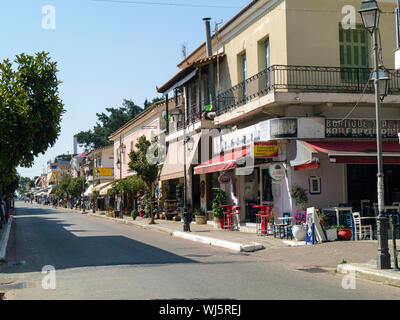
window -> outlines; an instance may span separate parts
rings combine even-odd
[[[357,27],[356,29],[351,29],[345,30],[340,27],[339,32],[340,53],[341,77],[342,81],[351,82],[364,82],[368,81],[370,72],[369,71],[369,40],[368,31],[361,27]]]
[[[246,103],[247,91],[247,84],[245,81],[247,78],[247,64],[246,53],[245,53],[238,55],[238,75],[239,83],[242,83],[242,86],[239,92],[239,97],[241,101],[242,99],[244,103]]]

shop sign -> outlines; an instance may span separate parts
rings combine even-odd
[[[270,166],[268,172],[269,172],[269,176],[275,181],[281,182],[285,177],[286,175],[286,171],[283,165],[278,163]]]
[[[110,167],[98,167],[93,170],[95,170],[95,174],[98,176],[112,176],[112,168]]]
[[[348,137],[349,138],[376,138],[376,120],[358,119],[348,119],[344,120],[336,119],[326,119],[325,130],[325,134],[326,138]],[[382,120],[381,133],[383,138],[397,138],[400,131],[400,120]]]
[[[229,184],[231,181],[231,177],[229,175],[223,174],[224,175],[220,175],[218,178],[218,182],[221,184]]]
[[[257,158],[270,158],[277,157],[278,155],[278,151],[279,149],[277,141],[257,141],[259,142],[254,142],[254,157]]]
[[[269,125],[270,123],[270,135],[271,139],[280,138],[296,138],[298,133],[297,132],[297,119],[271,119]]]

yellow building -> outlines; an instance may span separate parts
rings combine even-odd
[[[254,0],[211,36],[211,52],[207,52],[207,42],[203,43],[183,61],[178,64],[180,71],[171,79],[157,90],[161,93],[180,92],[185,96],[181,111],[186,113],[187,122],[172,132],[166,132],[166,139],[170,144],[182,142],[183,131],[193,138],[195,155],[187,154],[188,201],[191,207],[199,206],[211,210],[212,189],[218,187],[225,189],[229,201],[241,206],[241,221],[254,223],[255,215],[252,205],[273,204],[275,216],[279,216],[286,212],[293,213],[298,207],[291,191],[297,186],[305,190],[309,200],[308,205],[322,208],[331,205],[350,204],[357,210],[361,210],[361,199],[376,203],[376,169],[375,100],[373,84],[369,81],[373,64],[371,35],[362,27],[359,12],[360,0]],[[382,105],[385,170],[386,202],[400,202],[400,152],[397,135],[400,129],[400,73],[393,70],[396,39],[393,14],[397,1],[378,1],[381,10],[380,29],[383,65],[389,70],[391,81],[390,95],[386,97]],[[255,142],[272,142],[279,149],[277,154],[256,158],[252,157]],[[214,120],[204,120],[207,105],[212,106],[216,113]],[[211,93],[208,83],[214,83],[215,99]],[[284,168],[284,175],[277,174],[276,167]],[[243,163],[251,166],[254,170],[243,170]],[[199,28],[204,28],[199,20]],[[209,140],[214,134],[213,143]]]

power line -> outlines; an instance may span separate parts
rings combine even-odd
[[[220,5],[204,4],[196,3],[190,4],[186,3],[158,2],[148,1],[143,1],[117,0],[90,0],[96,2],[119,3],[126,4],[149,5],[167,6],[188,7],[196,7],[209,8],[232,9],[242,9],[242,6],[228,6]],[[302,9],[298,8],[294,9],[286,8],[282,9],[278,8],[274,8],[273,10],[291,12],[289,11],[304,12],[327,13],[337,13],[344,14],[339,10],[329,10],[320,9],[322,10],[314,9]],[[381,11],[381,14],[394,14],[394,12]],[[260,8],[250,8],[246,11],[260,10]]]
[[[170,6],[192,7],[212,8],[233,9],[239,9],[242,7],[234,6],[229,6],[217,5],[193,3],[194,4],[182,3],[173,3],[155,2],[139,1],[117,0],[93,0],[91,1],[98,2],[120,3],[126,4],[130,4],[149,5]]]

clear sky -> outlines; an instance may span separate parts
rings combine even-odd
[[[145,99],[151,99],[158,96],[155,88],[162,85],[178,71],[177,65],[182,59],[181,46],[185,43],[188,54],[205,41],[203,17],[212,17],[212,30],[214,30],[214,22],[221,20],[225,23],[250,2],[250,0],[144,0],[140,1],[120,0],[97,1],[91,0],[0,0],[0,59],[12,59],[19,53],[35,54],[40,51],[49,52],[51,57],[58,62],[59,78],[63,83],[60,87],[60,95],[65,105],[66,112],[63,117],[61,134],[56,144],[43,155],[38,156],[32,168],[17,168],[20,175],[32,177],[41,174],[46,163],[57,155],[73,151],[73,135],[80,131],[92,128],[96,121],[96,112],[103,112],[108,107],[120,107],[124,98],[129,99],[142,106]],[[45,5],[54,6],[56,14],[56,28],[47,30],[42,27],[42,21],[45,16],[41,11]]]

